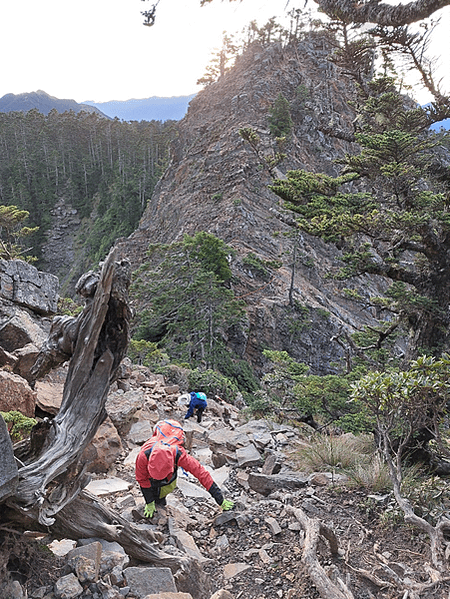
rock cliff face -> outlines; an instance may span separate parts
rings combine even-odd
[[[359,310],[344,297],[338,283],[326,277],[337,264],[338,251],[297,231],[297,263],[293,287],[297,311],[289,307],[288,297],[292,271],[294,221],[291,214],[283,210],[278,198],[268,189],[272,177],[247,144],[239,136],[239,128],[251,127],[259,134],[265,154],[274,153],[277,144],[269,132],[268,121],[271,108],[280,91],[290,103],[294,127],[292,138],[284,150],[288,157],[278,166],[280,178],[288,170],[298,168],[337,174],[333,160],[356,149],[346,142],[325,136],[319,129],[320,124],[332,122],[335,127],[351,131],[354,114],[348,104],[354,92],[351,82],[329,59],[329,45],[325,37],[313,37],[285,48],[274,44],[267,48],[253,47],[239,58],[235,67],[218,81],[197,95],[180,125],[180,135],[173,149],[171,164],[159,183],[136,232],[120,246],[135,267],[140,264],[149,243],[174,241],[203,230],[213,233],[237,250],[232,266],[236,281],[234,288],[237,296],[246,299],[249,326],[238,336],[229,340],[230,346],[262,372],[264,368],[263,348],[285,349],[295,358],[308,364],[313,374],[333,373],[342,356],[342,348],[332,339],[340,327],[351,329],[371,321],[373,314]],[[381,281],[365,280],[363,294],[373,295]],[[262,270],[249,267],[246,258],[250,253],[265,266]],[[275,260],[283,263],[279,269],[270,266]]]

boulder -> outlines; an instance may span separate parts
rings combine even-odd
[[[170,569],[164,567],[160,568],[150,567],[127,567],[123,572],[127,585],[133,589],[134,596],[138,599],[143,599],[150,594],[156,594],[162,592],[177,592],[174,579]]]
[[[57,306],[59,289],[59,281],[57,277],[48,273],[43,273],[30,264],[21,260],[9,260],[11,261],[0,260],[0,296],[17,304],[27,307],[38,314],[45,315],[55,314],[57,310]]]
[[[0,369],[0,411],[6,412],[15,410],[26,416],[31,418],[35,416],[36,393],[30,387],[26,380],[18,375]]]
[[[102,549],[100,542],[92,542],[92,543],[72,549],[67,556],[67,564],[76,575],[78,579],[81,583],[92,582],[96,582],[99,577]]]
[[[71,573],[57,580],[55,584],[54,589],[55,596],[59,599],[74,599],[79,596],[83,592],[83,588],[77,578],[73,573]]]
[[[56,415],[60,409],[67,372],[67,367],[60,367],[60,368],[53,370],[40,380],[36,381],[34,388],[37,394],[36,401],[36,405],[45,412],[49,414]]]
[[[236,449],[236,455],[238,462],[238,466],[242,468],[259,465],[262,463],[262,458],[259,452],[254,445],[251,443],[246,446]]]
[[[109,416],[99,427],[94,437],[83,453],[82,461],[89,462],[88,471],[92,472],[103,473],[108,472],[122,452],[123,450],[121,439]]]
[[[124,436],[128,433],[134,420],[135,413],[143,408],[145,401],[144,393],[142,389],[135,390],[131,389],[125,392],[119,389],[119,390],[109,393],[106,403],[106,411],[120,434]]]
[[[49,324],[41,321],[31,311],[20,307],[9,301],[3,300],[0,305],[0,344],[3,349],[10,353],[31,343],[39,348],[43,345],[47,338]]]
[[[309,482],[308,476],[293,472],[289,472],[270,475],[265,475],[260,473],[250,472],[248,479],[248,483],[251,489],[265,496],[268,495],[274,491],[285,488],[290,489],[306,487]]]
[[[13,372],[24,378],[31,383],[32,378],[30,371],[35,362],[39,352],[39,348],[33,343],[29,343],[24,346],[14,351],[13,354],[15,361],[13,368]]]
[[[171,536],[175,541],[177,547],[189,556],[201,563],[212,561],[203,555],[191,535],[177,526],[174,518],[170,516],[168,520],[169,526],[169,531]]]
[[[261,470],[261,474],[268,474],[266,475],[276,474],[280,472],[282,463],[282,457],[272,453],[266,455],[263,466]]]

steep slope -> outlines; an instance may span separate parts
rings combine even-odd
[[[66,112],[71,110],[76,113],[83,111],[92,113],[96,113],[106,118],[110,118],[96,107],[78,103],[74,100],[68,99],[59,99],[48,94],[45,91],[39,90],[35,92],[16,94],[7,94],[0,98],[0,112],[11,112],[19,111],[26,112],[30,110],[35,109],[47,115],[51,110],[55,109],[60,113]]]
[[[279,174],[296,167],[336,174],[333,160],[354,149],[348,143],[323,135],[318,125],[331,121],[342,129],[351,129],[354,115],[348,104],[353,95],[352,83],[328,60],[329,46],[325,37],[312,36],[305,40],[282,49],[280,45],[251,48],[239,58],[234,69],[193,98],[186,116],[180,123],[180,136],[174,147],[170,166],[157,186],[136,232],[122,244],[123,250],[135,266],[139,265],[149,242],[170,242],[202,230],[215,234],[237,251],[232,267],[237,283],[233,286],[237,295],[245,299],[249,320],[248,328],[238,337],[229,340],[230,346],[260,371],[264,369],[263,348],[284,349],[297,359],[309,364],[313,373],[333,372],[337,361],[342,357],[342,349],[332,338],[341,327],[352,329],[373,318],[369,311],[356,311],[339,290],[339,284],[326,278],[338,258],[336,251],[317,240],[299,234],[298,260],[293,287],[296,309],[290,308],[288,300],[293,249],[293,217],[282,209],[277,198],[268,188],[272,178],[239,134],[239,128],[254,127],[261,139],[261,145],[266,153],[274,152],[276,144],[268,129],[270,109],[280,91],[290,103],[294,127],[292,138],[285,150],[288,157],[279,167]],[[372,295],[376,290],[376,281],[365,280],[363,294]],[[248,266],[250,256],[262,265],[259,269]],[[280,268],[272,267],[277,260],[282,264]]]

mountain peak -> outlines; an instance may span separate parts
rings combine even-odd
[[[88,112],[94,112],[106,118],[110,118],[95,107],[78,103],[72,99],[59,99],[50,95],[43,90],[39,90],[31,92],[27,92],[16,94],[9,93],[0,98],[0,112],[28,112],[29,110],[36,109],[46,115],[52,110],[55,109],[60,113],[72,110],[76,113],[83,111]]]

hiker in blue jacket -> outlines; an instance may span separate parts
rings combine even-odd
[[[190,401],[188,409],[184,419],[188,419],[193,416],[195,411],[197,418],[197,422],[200,423],[202,418],[203,413],[207,406],[207,398],[204,392],[191,392],[188,394],[190,397]]]

